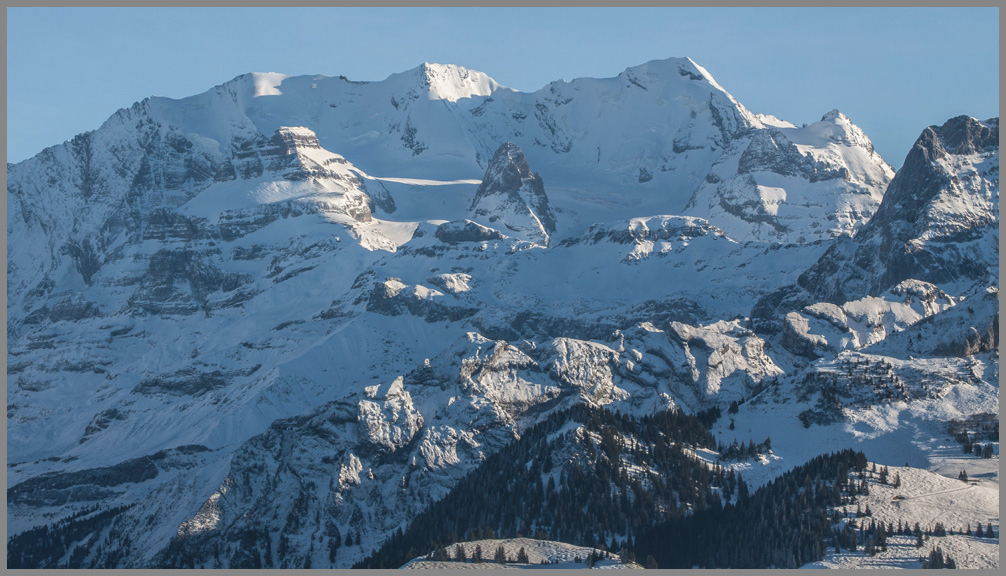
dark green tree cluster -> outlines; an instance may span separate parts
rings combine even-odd
[[[986,459],[991,459],[994,455],[994,443],[979,444],[981,443],[975,443],[972,449],[972,453],[976,456]]]
[[[930,394],[924,382],[919,385],[920,390],[909,389],[908,385],[895,373],[892,364],[882,360],[877,361],[862,357],[853,357],[839,362],[836,370],[824,370],[808,372],[797,387],[800,392],[799,401],[806,401],[816,394],[817,400],[814,407],[804,411],[798,416],[805,427],[830,424],[841,419],[841,410],[843,406],[866,406],[883,404],[895,399],[906,401],[917,396]]]
[[[532,536],[602,549],[632,547],[633,535],[665,519],[684,516],[692,510],[723,506],[723,500],[747,492],[745,483],[732,471],[698,461],[685,451],[699,447],[712,448],[716,443],[707,426],[698,418],[675,410],[638,418],[580,405],[552,415],[463,478],[444,499],[434,504],[414,519],[406,532],[394,534],[374,555],[356,565],[363,568],[396,568],[420,554],[459,541],[498,537]],[[582,424],[583,434],[567,428],[570,421]]]
[[[965,418],[951,420],[947,426],[947,430],[962,447],[963,453],[991,459],[993,450],[992,442],[999,442],[999,423],[998,414],[990,413],[980,413],[971,415]],[[987,441],[987,444],[981,444],[981,441]]]
[[[694,415],[705,428],[711,428],[714,423],[719,419],[722,413],[718,405],[698,412]]]
[[[740,461],[752,459],[756,457],[760,454],[764,454],[771,451],[771,439],[767,437],[764,442],[756,445],[752,439],[747,444],[739,443],[736,439],[729,445],[724,445],[720,443],[717,450],[722,461]]]
[[[973,414],[965,418],[954,419],[947,423],[947,432],[956,438],[959,442],[983,440],[994,441],[999,441],[999,415],[991,412],[984,412],[979,414]]]
[[[979,522],[976,530],[973,536],[980,538],[988,538],[992,539],[996,538],[996,534],[991,523],[988,524],[985,530],[980,522]],[[972,535],[970,524],[968,524],[966,535]]]
[[[710,507],[685,517],[675,518],[637,535],[635,553],[638,558],[652,555],[660,568],[689,568],[695,566],[706,568],[793,568],[822,559],[829,539],[834,539],[832,509],[848,502],[848,498],[861,490],[862,485],[848,480],[850,470],[859,473],[865,471],[866,457],[861,452],[846,451],[820,456],[780,476],[751,495],[725,507]]]
[[[130,507],[124,506],[101,510],[96,506],[82,510],[51,526],[46,525],[23,532],[8,539],[7,568],[49,568],[70,569],[93,568],[96,561],[102,567],[114,567],[119,559],[119,553],[113,550],[104,550],[97,541],[99,534],[111,525],[114,519]],[[128,547],[130,543],[127,536],[122,536],[126,539],[118,543],[121,547]],[[94,551],[95,562],[86,562],[92,551],[92,546],[96,546]]]
[[[956,563],[949,554],[945,554],[938,545],[928,556],[923,558],[922,569],[953,569],[957,568]]]

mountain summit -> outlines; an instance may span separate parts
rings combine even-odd
[[[555,232],[555,217],[549,205],[542,179],[538,173],[532,173],[522,150],[513,142],[506,142],[497,150],[489,164],[484,178],[476,193],[470,208],[477,219],[494,226],[498,221],[517,237],[547,246],[549,241],[549,234]]]
[[[420,78],[420,82],[428,87],[430,100],[446,100],[450,102],[455,102],[462,98],[470,98],[474,96],[489,96],[494,91],[503,87],[485,73],[468,69],[460,66],[431,63],[425,63],[415,70],[416,75]]]

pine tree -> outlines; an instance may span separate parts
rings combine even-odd
[[[943,552],[938,545],[934,550],[931,551],[928,557],[923,562],[923,568],[936,569],[942,569],[946,567],[946,564]]]
[[[477,544],[472,557],[473,562],[477,563],[481,563],[483,560],[483,552],[480,544]]]
[[[495,552],[493,562],[500,564],[506,564],[507,562],[505,551],[502,544],[498,546]]]
[[[526,564],[530,562],[527,554],[523,546],[518,551],[517,559],[517,563]]]

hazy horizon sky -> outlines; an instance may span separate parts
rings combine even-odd
[[[240,74],[253,71],[346,76],[354,80],[379,80],[427,62],[450,63],[485,72],[501,84],[528,93],[556,80],[583,77],[612,77],[628,67],[667,57],[691,57],[752,112],[774,115],[797,124],[814,122],[831,109],[840,109],[865,131],[883,157],[897,168],[924,127],[964,114],[984,119],[998,115],[999,66],[998,8],[494,8],[7,8],[7,161],[17,162],[100,125],[117,110],[151,95],[179,98],[201,93]]]

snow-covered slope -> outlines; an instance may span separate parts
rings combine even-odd
[[[885,344],[893,340],[893,336],[923,319],[942,312],[955,305],[958,300],[931,284],[917,280],[905,280],[879,297],[869,296],[839,306],[826,302],[806,306],[801,312],[789,312],[784,320],[782,342],[785,347],[796,354],[813,357],[848,349],[857,349],[879,343]]]
[[[843,114],[834,109],[810,126],[770,126],[735,141],[714,165],[689,202],[687,212],[701,215],[715,222],[736,239],[785,242],[806,242],[852,235],[876,210],[895,171],[875,152],[867,136]]]
[[[997,485],[989,486],[979,481],[964,482],[912,467],[890,466],[888,470],[888,483],[879,482],[878,473],[868,472],[869,493],[860,497],[859,506],[863,509],[869,508],[871,515],[855,521],[861,523],[918,526],[924,532],[929,532],[940,522],[947,532],[944,536],[924,534],[922,546],[918,548],[916,535],[894,535],[888,538],[887,550],[871,555],[864,550],[831,552],[821,561],[804,566],[804,568],[923,568],[922,560],[937,548],[951,557],[959,568],[995,570],[999,565],[999,493]],[[985,526],[994,526],[995,538],[978,537],[975,532],[979,523]],[[899,485],[894,485],[895,474]]]

